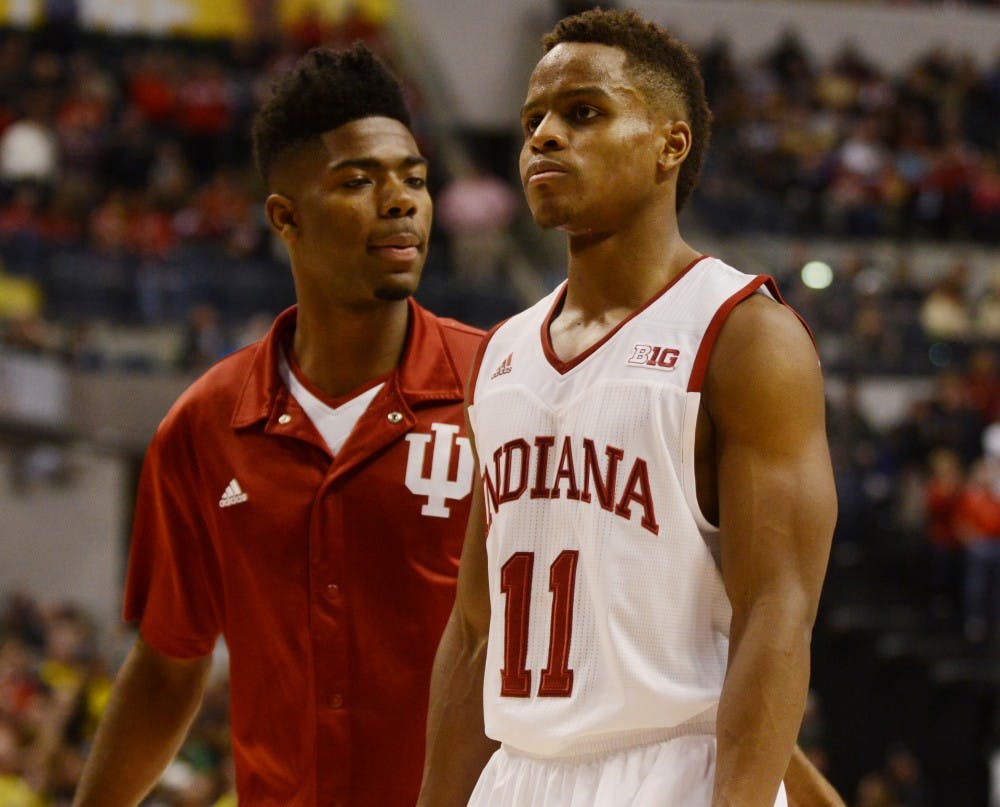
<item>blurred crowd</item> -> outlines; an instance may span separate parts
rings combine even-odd
[[[712,227],[724,231],[752,229],[786,233],[872,237],[1000,240],[1000,58],[985,70],[960,52],[934,48],[899,75],[889,75],[850,44],[827,64],[820,64],[789,30],[771,51],[752,64],[736,64],[725,41],[717,41],[703,50],[702,61],[715,122],[712,148],[695,202]]]
[[[830,272],[826,283],[809,285],[802,270],[810,264],[814,248],[806,243],[797,243],[777,263],[773,271],[784,296],[814,330],[826,371],[857,376],[872,374],[924,375],[966,363],[977,350],[1000,344],[1000,253],[980,259],[975,270],[959,249],[918,276],[914,266],[913,249],[901,247],[888,254],[871,253],[862,248],[847,250],[824,266]]]
[[[1000,652],[1000,375],[997,349],[981,348],[971,354],[967,363],[941,371],[934,377],[928,394],[915,396],[905,417],[888,428],[877,428],[860,404],[856,380],[848,380],[840,400],[828,408],[828,427],[839,495],[839,510],[833,561],[850,562],[892,550],[905,556],[918,581],[913,603],[942,630],[962,635],[968,641]],[[901,604],[908,594],[900,590]]]
[[[24,593],[11,593],[0,604],[0,803],[6,807],[61,807],[69,805],[99,718],[110,694],[111,680],[128,643],[123,634],[111,649],[99,645],[99,635],[89,615],[73,603],[41,603]],[[233,807],[231,759],[229,748],[227,682],[223,665],[219,674],[213,676],[200,713],[178,757],[144,805],[148,807]]]

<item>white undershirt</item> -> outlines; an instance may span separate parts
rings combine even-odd
[[[384,385],[384,381],[354,397],[336,408],[330,406],[314,395],[299,379],[292,371],[284,351],[279,354],[279,373],[292,395],[308,416],[334,456],[340,451],[357,422]]]

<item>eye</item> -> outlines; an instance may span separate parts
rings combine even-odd
[[[355,177],[347,180],[343,183],[344,187],[351,188],[361,188],[371,184],[371,180],[366,177]]]
[[[411,187],[418,189],[422,189],[426,187],[426,180],[424,177],[416,176],[413,176],[406,178],[405,183]]]
[[[573,119],[579,121],[588,121],[597,117],[601,114],[599,110],[592,106],[585,104],[581,104],[573,108]]]
[[[542,120],[542,116],[538,115],[532,115],[524,118],[523,123],[523,127],[526,133],[533,133],[539,126]]]

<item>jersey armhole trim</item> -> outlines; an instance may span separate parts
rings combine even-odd
[[[703,336],[696,355],[687,387],[688,392],[701,392],[709,361],[717,338],[727,317],[738,304],[748,298],[771,279],[765,275],[760,275],[753,278],[749,283],[732,295],[722,303],[713,316]],[[773,295],[777,290],[772,280],[768,287],[768,291]],[[777,300],[783,303],[778,295]]]
[[[686,394],[683,424],[682,445],[682,486],[687,505],[700,531],[704,534],[715,534],[719,532],[719,528],[707,519],[701,510],[697,494],[696,459],[695,445],[697,420],[700,408],[701,394],[697,391],[690,391]]]

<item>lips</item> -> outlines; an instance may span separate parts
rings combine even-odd
[[[408,264],[418,258],[420,254],[420,248],[423,242],[421,238],[412,232],[402,232],[371,239],[368,243],[368,252],[384,260]]]
[[[406,232],[408,233],[400,233],[385,237],[374,239],[369,242],[369,247],[377,249],[384,248],[399,248],[403,249],[411,247],[416,247],[420,245],[421,241],[417,234]]]
[[[526,172],[526,181],[530,183],[556,177],[567,173],[567,168],[559,162],[547,159],[539,159],[528,164]]]

